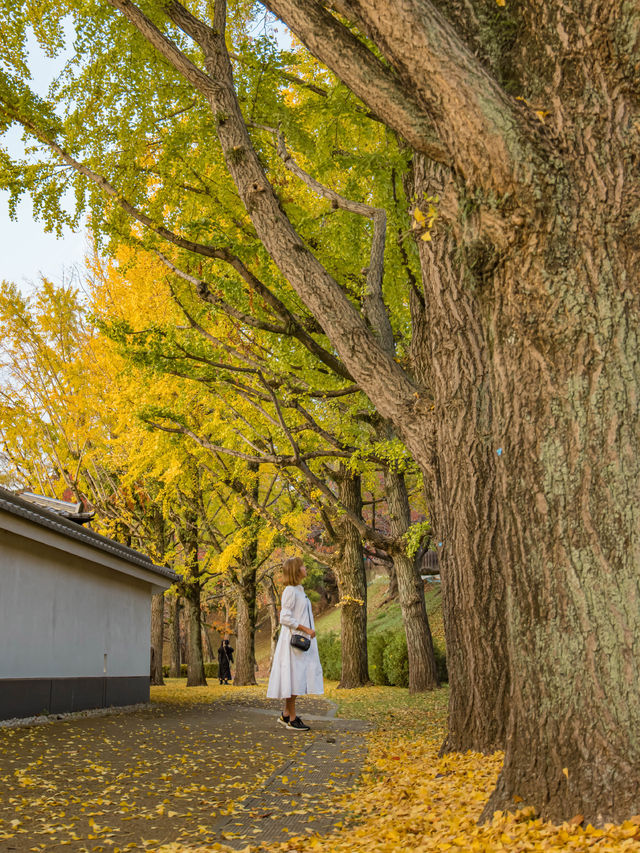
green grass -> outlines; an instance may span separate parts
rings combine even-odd
[[[325,682],[325,696],[338,704],[338,717],[349,719],[363,719],[372,723],[375,729],[386,731],[395,730],[407,733],[417,732],[424,733],[427,726],[433,728],[434,736],[443,741],[446,730],[446,721],[449,693],[448,684],[437,690],[412,695],[404,688],[389,686],[375,686],[346,690],[337,688],[337,682]]]

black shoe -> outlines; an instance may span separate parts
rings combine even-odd
[[[287,727],[288,729],[292,729],[300,731],[310,731],[310,727],[303,723],[303,721],[297,716],[295,719],[288,722]]]
[[[290,719],[288,715],[281,714],[277,721],[279,723],[284,726],[287,726],[289,723],[289,719]]]

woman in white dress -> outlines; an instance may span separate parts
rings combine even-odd
[[[317,645],[312,609],[301,583],[306,575],[306,568],[301,558],[295,557],[286,560],[283,565],[285,587],[282,596],[280,620],[281,629],[272,664],[266,697],[284,699],[286,704],[278,722],[291,730],[304,731],[311,730],[296,714],[295,701],[299,695],[324,693],[323,676]],[[304,651],[291,645],[291,638],[294,633],[307,635],[311,640],[309,649]]]

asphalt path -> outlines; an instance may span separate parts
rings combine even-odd
[[[346,819],[339,808],[340,794],[355,785],[366,753],[363,722],[336,719],[334,704],[322,699],[298,699],[298,714],[313,727],[310,733],[291,732],[277,723],[279,703],[231,690],[225,698],[203,704],[164,704],[130,712],[57,720],[47,724],[0,729],[0,851],[93,851],[156,850],[169,843],[192,847],[223,843],[239,851],[310,832],[325,835]]]

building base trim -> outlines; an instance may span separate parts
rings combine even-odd
[[[65,713],[100,708],[123,706],[149,702],[150,680],[148,676],[99,677],[0,679],[0,720],[29,717],[37,715]]]

